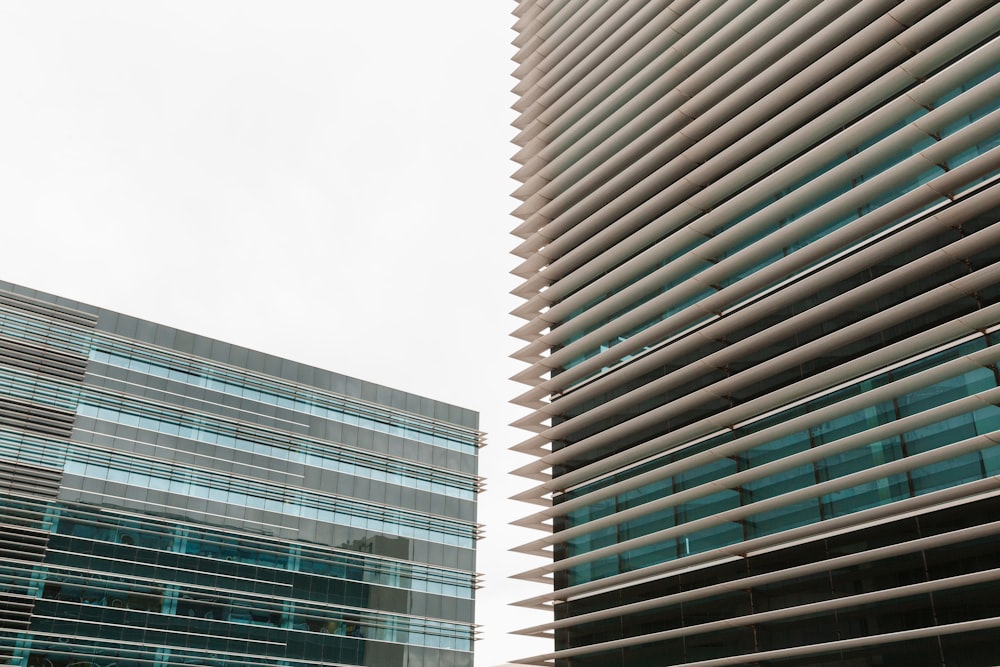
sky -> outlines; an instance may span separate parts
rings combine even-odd
[[[476,650],[476,667],[488,667],[547,650],[546,643],[505,634],[545,620],[546,616],[506,605],[543,591],[506,578],[538,564],[536,559],[507,552],[535,535],[506,524],[533,508],[507,499],[531,484],[506,474],[528,460],[505,449],[529,435],[506,426],[524,412],[506,402],[525,388],[506,380],[520,369],[508,356],[519,346],[507,333],[516,328],[512,247],[512,144],[513,1],[362,2],[185,0],[136,2],[42,0],[0,4],[0,279],[24,285],[478,410],[489,442],[480,455],[488,490],[480,497],[480,521],[488,525],[477,563],[486,580],[477,602],[477,621],[485,626]]]

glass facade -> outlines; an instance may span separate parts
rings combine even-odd
[[[176,665],[338,665],[471,667],[474,624],[477,477],[478,415],[471,411],[9,284],[0,282],[0,594],[0,663],[35,667],[166,667]]]
[[[517,576],[550,584],[551,591],[518,604],[553,611],[554,621],[522,630],[526,635],[555,636],[553,651],[518,662],[559,667],[662,667],[666,665],[995,665],[1000,527],[995,521],[1000,485],[1000,6],[976,1],[565,3],[520,0],[517,7],[517,189],[519,306],[523,393],[512,401],[528,410],[517,423],[533,435],[512,448],[536,458],[516,472],[536,484],[518,497],[535,505],[520,523],[545,533],[517,549],[549,561]]]

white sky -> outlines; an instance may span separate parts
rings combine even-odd
[[[0,3],[0,278],[479,410],[491,444],[482,451],[481,472],[489,481],[479,509],[489,537],[480,543],[479,570],[487,574],[476,621],[485,625],[485,639],[477,645],[477,667],[486,667],[543,651],[546,644],[504,634],[545,618],[505,604],[538,593],[540,589],[507,581],[506,575],[538,564],[506,550],[535,536],[505,525],[532,508],[505,499],[528,484],[505,476],[527,460],[504,451],[526,435],[505,425],[523,413],[505,402],[525,388],[506,381],[519,367],[506,357],[519,345],[506,335],[520,323],[505,313],[515,307],[512,247],[512,144],[512,1],[265,2],[255,1],[41,1]]]

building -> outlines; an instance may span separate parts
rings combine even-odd
[[[555,638],[553,651],[518,663],[608,667],[760,665],[993,665],[1000,661],[1000,386],[1000,184],[1000,5],[986,0],[636,1],[520,0],[516,9],[517,210],[520,339],[522,427],[532,434],[512,448],[532,456],[516,473],[534,481],[516,498],[534,504],[519,523],[544,532],[518,550],[547,559],[518,577],[552,587],[519,605],[553,610],[554,620],[522,632]]]
[[[337,665],[472,667],[476,539],[477,449],[482,443],[477,414],[468,410],[7,283],[0,285],[0,663],[36,667],[296,666]]]

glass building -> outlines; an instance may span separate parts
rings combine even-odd
[[[481,527],[476,523],[477,449],[483,442],[475,412],[7,283],[0,287],[0,663],[28,667],[312,666],[335,665],[472,667],[475,544]]]
[[[553,651],[518,662],[563,667],[962,665],[995,665],[1000,657],[1000,138],[1000,4],[986,0],[716,0],[632,1],[520,0],[516,9],[517,207],[519,326],[523,417],[516,423],[531,435],[512,448],[533,457],[517,473],[534,482],[517,498],[533,504],[518,523],[543,532],[517,550],[546,559],[518,577],[552,588],[518,605],[553,610],[553,620],[522,632],[554,638]]]

